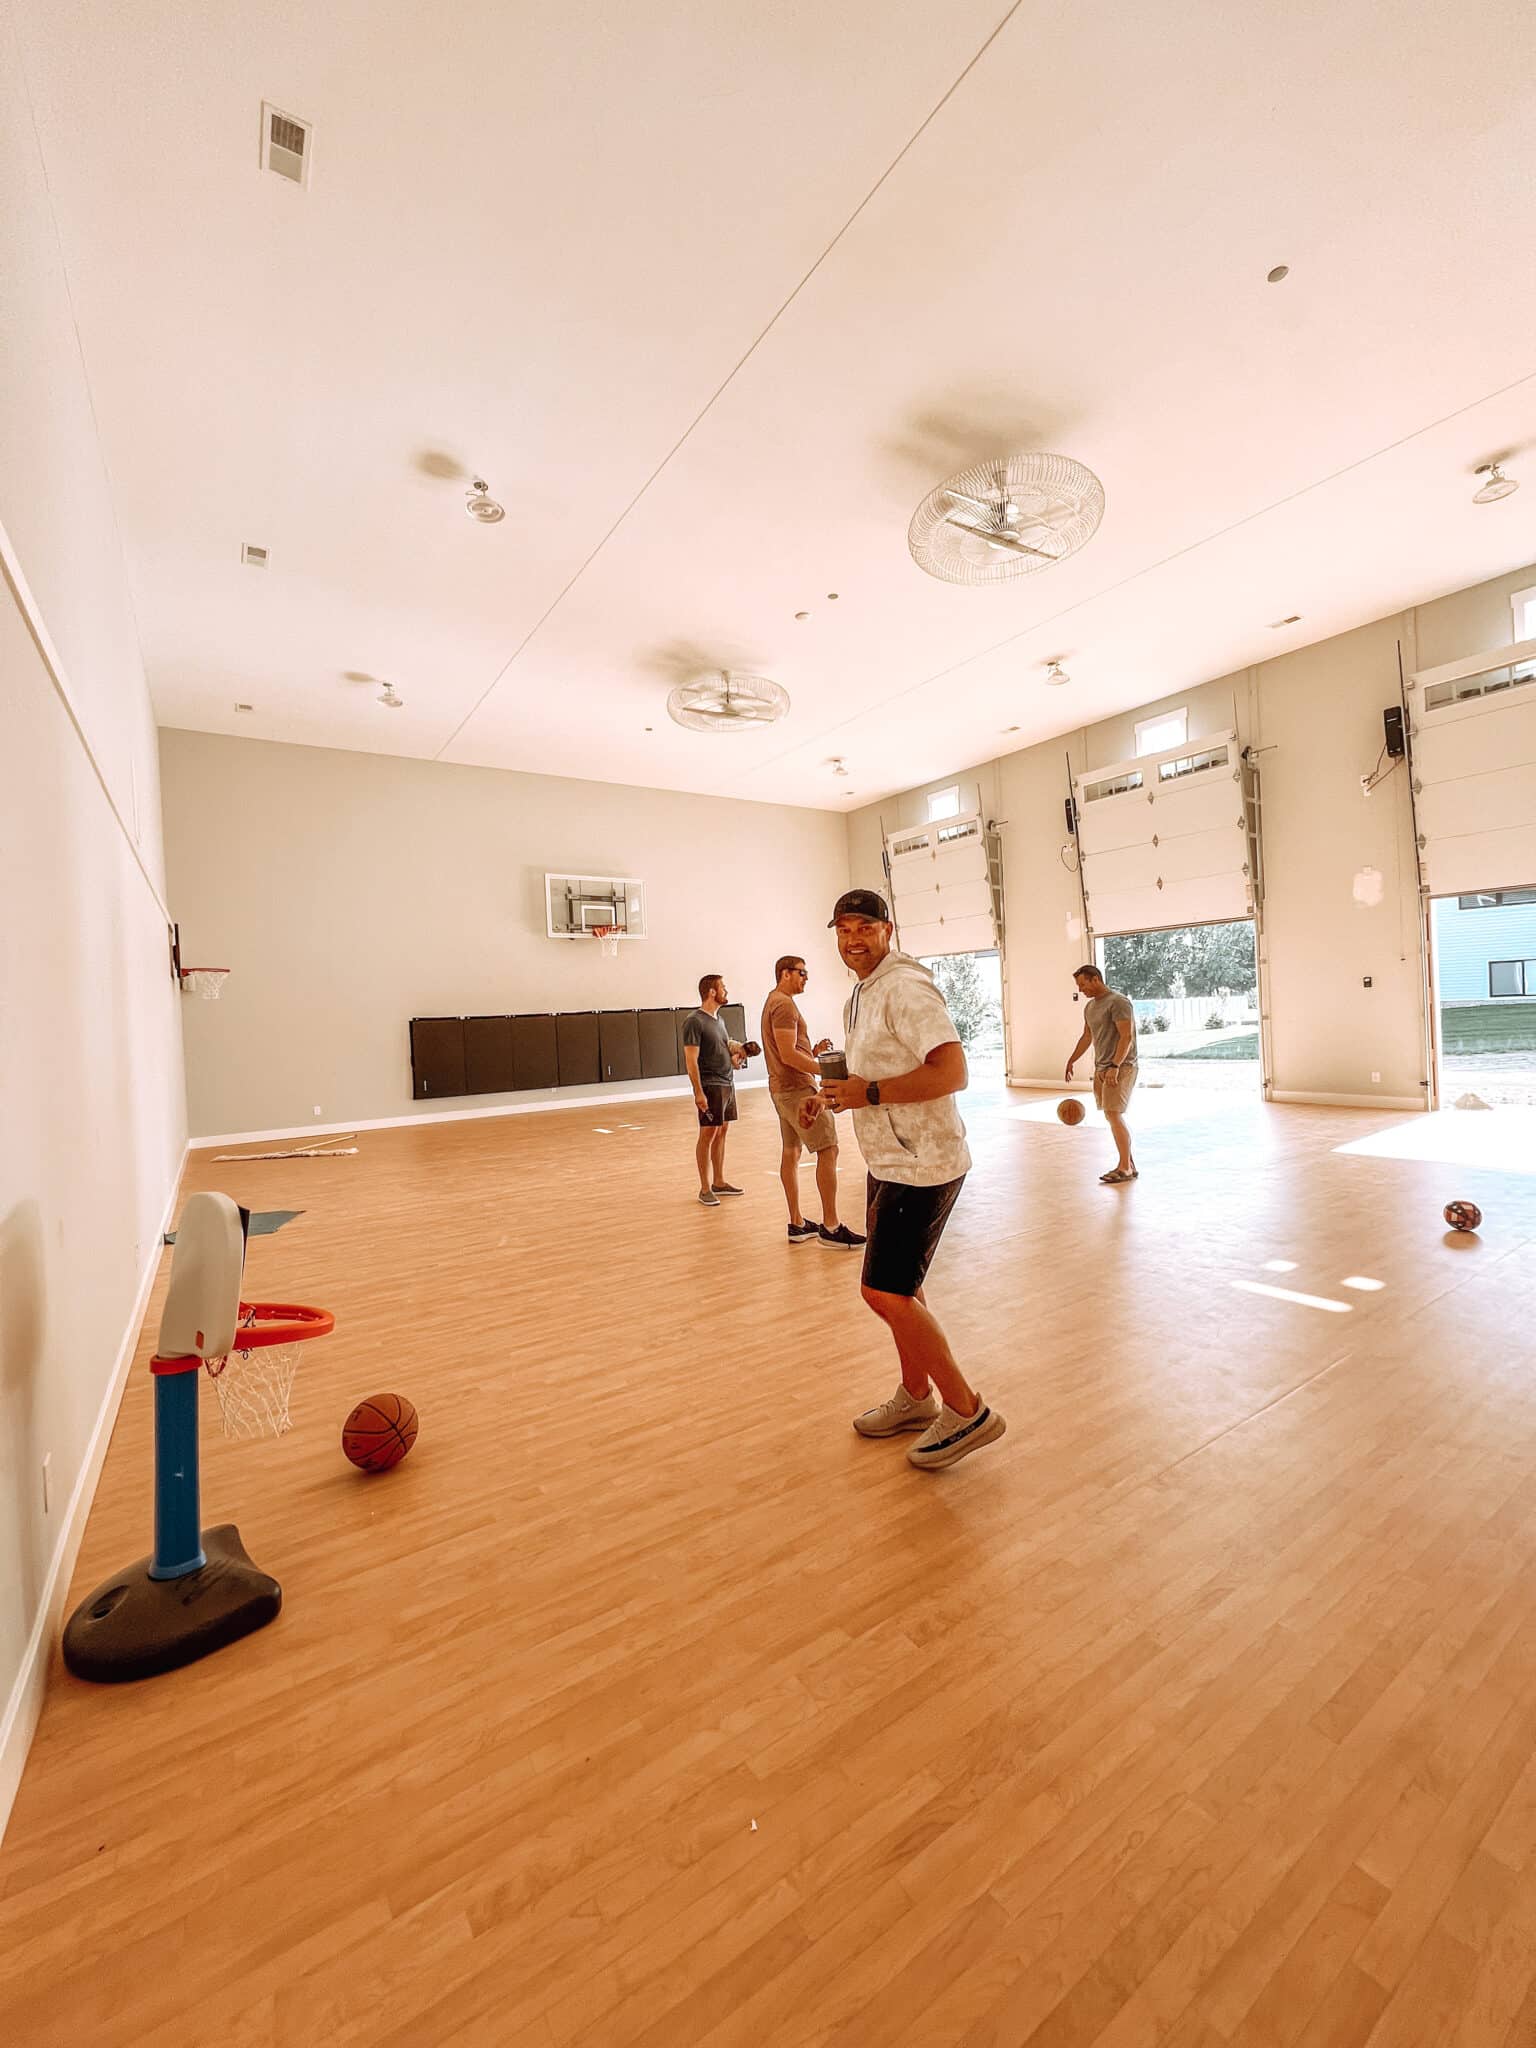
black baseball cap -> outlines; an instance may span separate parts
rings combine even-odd
[[[839,916],[852,915],[890,923],[890,914],[885,901],[878,893],[867,889],[855,889],[845,893],[838,899],[828,929],[834,928]]]

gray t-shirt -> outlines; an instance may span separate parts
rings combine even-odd
[[[712,1016],[702,1009],[696,1009],[685,1022],[683,1032],[684,1046],[693,1045],[699,1048],[698,1068],[701,1083],[717,1086],[732,1084],[734,1077],[728,1032],[718,1015]]]
[[[1102,997],[1089,1000],[1085,1006],[1085,1023],[1093,1038],[1095,1067],[1103,1068],[1115,1060],[1119,1039],[1118,1027],[1121,1021],[1130,1021],[1131,1036],[1125,1059],[1126,1064],[1138,1063],[1135,1011],[1130,999],[1115,991],[1109,991]]]

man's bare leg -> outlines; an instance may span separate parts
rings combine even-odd
[[[789,1219],[792,1226],[803,1227],[804,1219],[800,1206],[798,1175],[801,1147],[797,1143],[792,1151],[786,1144],[781,1153],[780,1179],[789,1209]]]
[[[1106,1121],[1117,1146],[1118,1158],[1118,1170],[1126,1172],[1134,1171],[1129,1129],[1124,1117],[1120,1112],[1105,1110]]]
[[[838,1203],[838,1177],[837,1173],[838,1149],[834,1144],[815,1155],[816,1179],[824,1226],[829,1232],[839,1229]]]
[[[932,1381],[942,1400],[955,1414],[968,1418],[976,1413],[980,1402],[960,1370],[942,1330],[927,1307],[921,1291],[913,1298],[865,1288],[860,1289],[866,1302],[891,1331],[899,1353],[903,1383],[908,1393],[919,1401],[927,1396]]]
[[[700,1130],[696,1147],[696,1161],[699,1175],[701,1192],[706,1192],[710,1190],[711,1157],[715,1132],[707,1127]]]
[[[723,1184],[725,1179],[724,1166],[727,1126],[723,1124],[712,1133],[711,1159],[712,1185],[717,1186]]]

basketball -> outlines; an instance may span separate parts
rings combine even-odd
[[[1082,1122],[1086,1114],[1085,1108],[1081,1100],[1075,1096],[1064,1098],[1058,1103],[1057,1115],[1064,1124],[1074,1126]]]
[[[342,1430],[342,1447],[349,1461],[366,1472],[382,1472],[399,1463],[411,1449],[418,1432],[418,1415],[411,1401],[393,1393],[382,1393],[359,1403],[348,1416]]]
[[[1445,1222],[1454,1230],[1467,1233],[1476,1232],[1482,1220],[1482,1212],[1475,1203],[1464,1200],[1453,1200],[1446,1205],[1443,1213]]]

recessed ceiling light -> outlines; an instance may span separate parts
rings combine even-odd
[[[1019,725],[1015,724],[1003,729],[1003,733],[1014,733],[1021,729]]]
[[[233,708],[237,714],[247,714],[252,712],[254,707],[250,703],[236,702]]]
[[[1302,615],[1292,614],[1268,623],[1268,630],[1280,630],[1300,622]]]
[[[1504,474],[1499,461],[1478,466],[1475,474],[1488,480],[1474,494],[1473,500],[1474,504],[1486,504],[1500,501],[1514,494],[1519,488],[1519,481]]]
[[[504,507],[489,496],[487,482],[479,477],[472,479],[472,487],[466,494],[466,514],[477,523],[490,524],[498,523],[506,517]]]
[[[648,725],[643,729],[648,733],[652,732],[654,729],[652,726]]]
[[[806,621],[810,616],[809,611],[801,610],[794,615],[797,621]]]
[[[1267,282],[1273,285],[1283,281],[1289,276],[1289,265],[1281,264],[1271,268],[1267,274]]]
[[[834,592],[829,592],[827,595],[828,601],[837,601],[840,593]]]
[[[1047,664],[1044,680],[1047,685],[1062,686],[1070,682],[1070,677],[1059,660],[1052,660]]]

